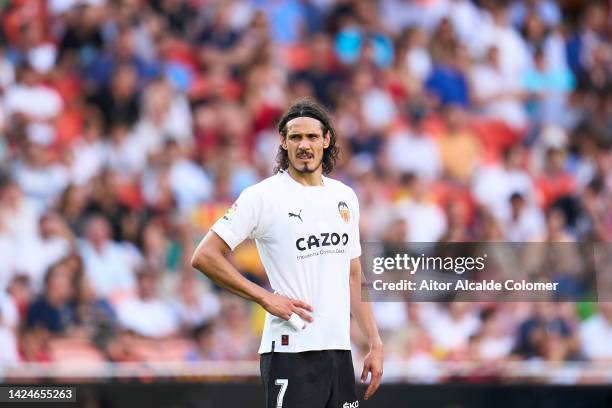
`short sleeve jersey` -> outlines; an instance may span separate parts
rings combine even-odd
[[[287,321],[267,313],[259,353],[270,352],[274,341],[274,352],[296,352],[333,349],[350,350],[350,294],[349,281],[350,261],[362,255],[359,237],[359,210],[357,198],[353,190],[339,181],[323,177],[323,186],[304,186],[297,182],[286,172],[279,173],[245,189],[225,215],[211,227],[228,245],[232,250],[244,240],[248,238],[254,239],[262,262],[273,290],[277,293],[307,302],[314,310],[311,314],[314,320],[302,330],[295,330]]]

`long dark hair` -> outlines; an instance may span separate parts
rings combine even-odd
[[[331,124],[331,121],[328,113],[320,104],[307,98],[303,98],[296,101],[287,111],[278,123],[278,132],[285,137],[287,136],[286,124],[293,119],[300,117],[310,117],[318,120],[321,124],[324,137],[328,131],[330,135],[330,145],[324,150],[322,164],[324,174],[329,174],[333,169],[339,154],[339,149],[336,145],[336,134]],[[288,152],[279,145],[276,160],[277,165],[273,170],[275,174],[280,171],[287,170],[289,166]]]

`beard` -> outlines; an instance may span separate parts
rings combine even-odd
[[[288,160],[289,164],[289,166],[295,170],[297,172],[303,174],[309,174],[313,173],[319,169],[322,166],[323,158],[322,156],[318,163],[311,168],[307,167],[310,165],[307,163],[295,165],[292,160]]]

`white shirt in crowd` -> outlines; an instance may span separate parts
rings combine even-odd
[[[107,241],[99,253],[88,241],[82,241],[79,246],[80,254],[83,259],[85,271],[93,286],[97,293],[101,296],[107,296],[115,291],[130,291],[134,289],[135,285],[135,280],[130,259],[130,253],[120,245],[112,241]]]
[[[38,235],[39,229],[39,225],[38,221],[40,217],[42,208],[34,199],[22,195],[15,208],[0,208],[0,218],[7,233],[14,242],[22,240],[29,240]]]
[[[499,221],[506,219],[510,208],[510,198],[513,193],[521,193],[528,201],[533,198],[534,192],[534,188],[532,180],[528,173],[520,169],[507,169],[500,165],[493,165],[481,168],[474,180],[472,188],[472,192],[476,201],[488,207]]]
[[[168,176],[171,188],[177,201],[179,209],[185,210],[189,210],[210,197],[213,189],[212,181],[203,168],[190,160],[182,158],[173,163],[170,168]]]
[[[612,321],[606,320],[602,315],[598,314],[591,317],[581,325],[579,333],[583,351],[587,358],[594,360],[612,359]]]
[[[71,249],[70,242],[64,238],[59,236],[53,236],[43,240],[38,234],[27,240],[20,240],[18,244],[14,245],[12,254],[15,257],[12,264],[13,270],[29,276],[32,287],[37,293],[42,292],[44,277],[49,267],[62,259],[68,255]]]
[[[15,334],[12,330],[0,324],[0,368],[17,364],[20,360],[17,346],[17,342]]]
[[[436,318],[428,320],[425,324],[426,329],[432,339],[434,339],[435,345],[447,350],[456,350],[467,346],[471,336],[476,333],[480,326],[480,319],[473,313],[466,313],[461,317],[454,320],[447,311],[441,311]]]
[[[63,102],[58,92],[51,88],[42,85],[28,86],[21,84],[16,84],[7,88],[5,99],[6,108],[9,115],[16,113],[24,114],[35,120],[44,121],[53,118],[59,114],[63,107]]]
[[[323,176],[323,186],[304,186],[297,182],[286,172],[281,172],[244,190],[236,202],[212,228],[228,245],[232,250],[245,239],[254,238],[261,259],[273,290],[288,297],[301,300],[311,305],[314,311],[310,314],[315,319],[302,330],[295,330],[287,321],[267,313],[259,353],[271,352],[273,346],[277,352],[297,352],[333,349],[350,350],[350,294],[349,281],[350,261],[362,255],[359,237],[359,210],[357,198],[352,189],[338,181]]]
[[[502,216],[502,225],[505,235],[510,242],[526,242],[544,234],[545,232],[545,218],[541,209],[532,203],[525,203],[525,207],[520,212],[516,219],[512,219],[511,211],[508,209]]]
[[[488,49],[494,46],[498,48],[501,68],[504,73],[508,75],[515,75],[519,78],[530,65],[531,58],[525,41],[517,30],[509,24],[505,25],[498,25],[493,22],[492,18],[483,13],[484,19],[479,23],[477,40],[470,48],[473,55],[482,57]]]
[[[483,109],[484,114],[492,118],[502,120],[509,126],[518,129],[522,129],[527,126],[528,118],[522,102],[515,94],[521,90],[521,77],[495,69],[489,65],[478,65],[472,69],[471,76],[471,82],[476,98],[487,98],[494,97],[502,93],[508,94],[503,97],[488,101]]]
[[[204,323],[216,317],[221,312],[221,305],[219,299],[213,293],[203,293],[198,295],[197,304],[193,305],[188,305],[180,299],[174,299],[171,305],[175,312],[180,322],[185,325],[191,327],[195,327]]]
[[[93,178],[100,173],[106,161],[106,149],[104,143],[98,140],[91,142],[84,140],[78,140],[75,144],[72,150],[73,160],[70,167],[71,181],[78,185],[83,185],[87,183]]]
[[[373,302],[372,307],[373,311],[378,328],[382,331],[388,331],[390,332],[404,328],[408,322],[408,318],[406,310],[406,304],[403,302]]]
[[[14,167],[13,172],[14,178],[26,195],[36,201],[38,206],[41,208],[49,207],[53,202],[64,190],[68,186],[69,180],[69,171],[62,165],[57,163],[53,163],[43,167],[33,167],[24,162],[18,162]]]
[[[405,173],[414,173],[421,179],[431,181],[437,178],[440,174],[441,168],[439,153],[435,142],[426,135],[415,136],[409,132],[399,132],[392,135],[388,143],[386,152],[389,164],[393,170]]]
[[[19,316],[16,304],[12,297],[2,290],[0,293],[0,321],[2,325],[12,330],[16,329],[19,322]]]
[[[486,337],[481,340],[479,345],[478,352],[479,357],[486,360],[493,359],[500,359],[508,356],[511,352],[514,345],[514,339],[508,335],[497,337]]]
[[[128,177],[133,176],[140,173],[144,170],[147,163],[147,151],[143,149],[137,138],[133,133],[129,133],[125,138],[118,142],[109,142],[106,146],[106,150],[105,154],[106,160],[106,166],[113,169],[119,174]]]
[[[402,218],[406,220],[408,227],[406,242],[437,242],[443,236],[447,229],[447,222],[445,213],[437,204],[430,202],[405,201],[398,204],[398,209]]]
[[[371,88],[363,94],[361,104],[361,113],[366,122],[371,129],[383,129],[391,123],[397,115],[397,109],[395,104],[388,92],[379,88]]]
[[[13,237],[5,231],[0,230],[0,293],[4,293],[8,286],[12,278],[14,272],[13,263],[14,259],[13,252],[14,243],[13,242]],[[1,217],[0,222],[2,222]]]
[[[450,20],[457,35],[463,44],[471,44],[478,41],[479,31],[473,28],[480,25],[483,19],[482,12],[471,0],[450,0],[446,17]]]
[[[424,82],[430,74],[433,67],[433,63],[428,50],[424,47],[414,47],[407,51],[405,58],[405,63],[408,70],[415,78],[422,82]]]
[[[120,302],[117,308],[118,319],[121,326],[125,329],[131,330],[140,336],[157,338],[166,336],[175,332],[178,328],[179,322],[171,307],[164,301],[156,298],[148,300],[133,297]]]
[[[134,130],[134,135],[142,149],[148,153],[161,150],[165,139],[170,138],[175,140],[182,146],[188,146],[193,143],[192,130],[192,124],[193,120],[188,101],[183,95],[176,95],[172,99],[166,112],[162,120],[158,124],[146,116],[137,123]]]

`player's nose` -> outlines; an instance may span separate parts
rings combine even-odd
[[[310,146],[308,140],[306,139],[301,139],[298,145],[298,150],[303,151],[308,151],[310,150]]]

